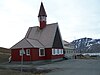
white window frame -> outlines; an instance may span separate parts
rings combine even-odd
[[[52,55],[59,55],[63,54],[63,49],[52,49]]]
[[[58,49],[55,49],[55,55],[58,55]]]
[[[60,50],[58,48],[57,50],[57,55],[61,54],[60,53]]]
[[[61,49],[61,54],[65,54],[63,52],[63,49]]]
[[[39,56],[46,56],[45,55],[45,49],[44,48],[40,48],[39,51]],[[41,55],[41,49],[42,49],[44,53],[42,54],[44,55]]]
[[[59,54],[62,54],[62,50],[60,48],[59,50]]]
[[[46,21],[46,17],[45,16],[41,16],[37,19],[39,19],[39,21]]]
[[[52,55],[55,55],[55,49],[52,49]]]
[[[29,56],[30,54],[30,49],[26,49],[26,55]]]

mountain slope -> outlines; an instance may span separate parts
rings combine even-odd
[[[82,39],[78,39],[71,42],[71,44],[74,44],[74,47],[76,51],[81,53],[86,52],[87,53],[88,52],[92,53],[96,53],[100,52],[100,39],[96,39],[88,38],[80,38]]]
[[[0,52],[5,53],[10,53],[10,50],[6,48],[0,47]]]

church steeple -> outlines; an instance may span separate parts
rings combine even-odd
[[[42,29],[46,27],[46,19],[47,15],[44,8],[42,1],[41,4],[38,16],[40,24],[40,29]]]
[[[44,8],[42,1],[41,4],[39,12],[38,17],[42,16],[46,16],[47,18],[47,15]]]

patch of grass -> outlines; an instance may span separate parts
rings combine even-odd
[[[0,54],[0,63],[7,62],[8,62],[8,59],[10,55],[4,54]]]

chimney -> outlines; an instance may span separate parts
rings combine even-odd
[[[38,17],[40,24],[40,29],[42,29],[46,27],[46,18],[47,16],[42,2],[41,3],[41,4],[39,12]]]

